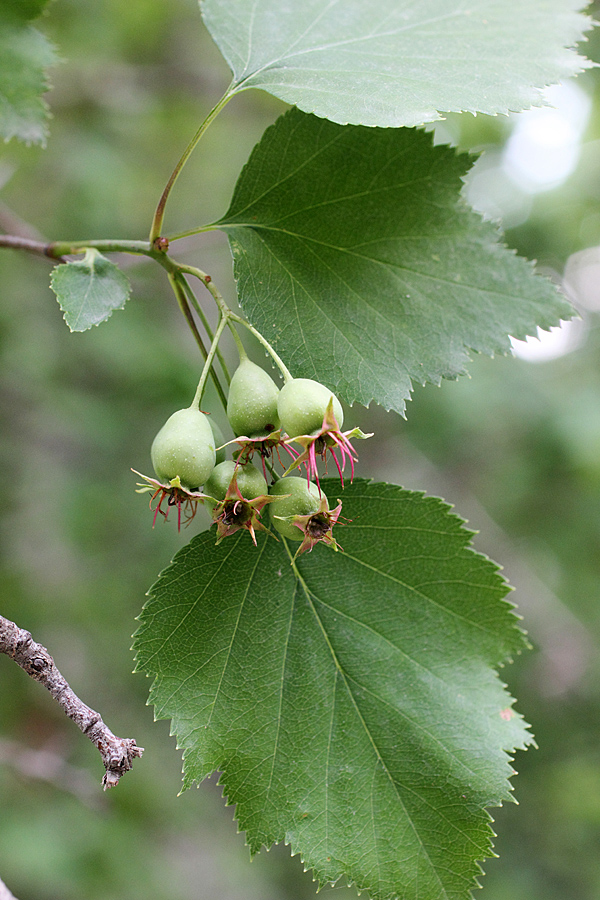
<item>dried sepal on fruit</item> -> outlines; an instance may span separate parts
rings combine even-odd
[[[245,465],[253,460],[257,453],[261,459],[263,475],[267,479],[266,467],[267,461],[274,463],[275,454],[281,466],[285,468],[284,464],[281,460],[279,451],[282,446],[293,458],[297,455],[289,449],[281,439],[281,430],[279,429],[262,436],[251,437],[247,435],[240,435],[227,444],[237,444],[240,449],[232,454],[241,465]]]
[[[321,428],[326,410],[331,402],[333,415],[339,428],[343,425],[344,415],[342,407],[338,399],[332,391],[324,385],[312,379],[302,378],[294,378],[286,382],[279,393],[277,408],[283,430],[291,439],[299,435],[316,434]]]
[[[178,530],[183,522],[187,526],[196,515],[198,503],[204,501],[207,495],[201,492],[200,488],[214,468],[216,455],[213,430],[206,414],[195,408],[191,407],[179,410],[172,414],[155,437],[151,449],[151,459],[157,478],[151,478],[133,469],[134,473],[143,478],[145,483],[138,485],[138,493],[151,492],[150,507],[154,511],[153,528],[160,513],[166,521],[172,508],[177,507]]]
[[[245,499],[253,499],[262,495],[267,495],[268,491],[267,481],[261,472],[254,466],[250,464],[244,464],[230,460],[225,460],[216,466],[204,486],[204,490],[215,502],[209,501],[208,505],[214,506],[217,502],[224,500],[233,478],[236,477],[238,488]]]
[[[301,531],[295,526],[293,519],[298,515],[311,515],[318,511],[321,498],[317,486],[303,478],[296,476],[284,476],[272,485],[269,492],[273,502],[269,509],[271,521],[275,529],[283,536],[293,541],[302,541]]]
[[[303,449],[286,471],[285,475],[304,464],[306,467],[308,480],[315,480],[320,489],[317,458],[325,462],[325,471],[327,471],[327,452],[331,454],[343,485],[344,481],[343,474],[347,461],[350,465],[351,473],[350,481],[354,479],[354,465],[358,460],[358,456],[351,442],[353,438],[364,439],[371,437],[372,433],[367,434],[357,427],[343,433],[334,413],[334,399],[332,395],[326,408],[320,429],[315,432],[291,436],[284,442],[287,444],[293,442],[300,444]]]
[[[329,509],[327,498],[322,494],[320,508],[310,515],[294,517],[294,525],[300,529],[304,535],[301,545],[293,558],[307,551],[311,551],[317,543],[322,542],[331,547],[336,551],[344,549],[337,542],[333,536],[332,530],[340,518],[342,503],[338,498],[338,504],[333,511]]]
[[[177,507],[178,531],[183,523],[186,527],[192,521],[196,514],[198,505],[208,499],[206,494],[198,491],[192,491],[182,486],[180,479],[178,475],[166,484],[132,469],[135,474],[144,479],[145,483],[138,483],[136,493],[151,493],[149,505],[154,514],[152,526],[154,527],[159,513],[167,520],[172,507]],[[163,509],[163,504],[166,504],[166,509]]]
[[[286,462],[282,461],[280,450],[283,449],[295,463],[301,453],[291,446],[289,441],[283,439],[280,430],[261,438],[250,438],[246,436],[241,436],[228,443],[237,443],[241,449],[233,453],[234,459],[244,465],[252,461],[256,453],[260,458],[263,475],[267,480],[267,465],[273,470],[276,459],[282,470],[286,470]],[[294,467],[290,466],[284,475]]]
[[[261,479],[264,485],[264,493],[252,496],[256,491],[250,487],[249,479],[243,486],[243,494],[238,485],[238,477],[244,467],[234,465],[232,477],[223,498],[216,502],[213,511],[213,521],[217,527],[217,544],[227,537],[242,529],[248,530],[253,541],[256,546],[256,537],[255,532],[261,530],[269,533],[267,528],[260,522],[260,516],[264,507],[271,502],[272,498],[268,495],[266,482],[255,467],[251,467]],[[213,501],[219,499],[214,496]]]
[[[340,500],[335,510],[330,510],[326,496],[320,493],[317,485],[297,476],[284,476],[271,487],[271,492],[274,502],[270,509],[270,515],[273,526],[280,534],[290,540],[301,544],[293,558],[312,548],[321,541],[336,550],[341,549],[333,536],[332,531],[340,516],[342,505]]]

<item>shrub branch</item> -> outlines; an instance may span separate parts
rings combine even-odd
[[[9,620],[0,615],[0,651],[10,657],[31,677],[45,686],[66,714],[92,742],[100,752],[106,771],[101,783],[105,790],[116,785],[124,773],[132,768],[133,760],[143,754],[143,748],[138,747],[134,739],[124,739],[116,737],[104,723],[101,716],[78,698],[58,669],[45,647],[34,641],[30,633]]]

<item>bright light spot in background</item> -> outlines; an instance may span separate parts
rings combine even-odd
[[[515,128],[505,147],[503,158],[503,169],[523,191],[532,193],[549,190],[563,183],[575,169],[579,158],[581,141],[588,122],[591,109],[591,98],[576,84],[570,82],[545,89],[545,98],[552,108],[536,108],[525,112],[516,118]]]
[[[600,312],[600,247],[591,247],[571,255],[566,264],[563,284],[566,293],[577,308],[591,312]]]
[[[600,247],[596,246],[572,254],[567,261],[563,281],[563,289],[577,310],[581,312],[584,318],[562,321],[559,327],[552,327],[549,332],[538,329],[538,338],[528,337],[526,341],[518,341],[511,338],[514,355],[529,362],[542,362],[560,357],[578,348],[584,341],[589,327],[586,318],[586,313],[600,313]]]
[[[579,347],[584,341],[587,331],[587,327],[584,321],[580,319],[561,321],[559,326],[553,327],[548,331],[537,328],[538,338],[528,336],[524,342],[511,337],[511,342],[514,355],[529,362],[544,362],[563,356]]]
[[[531,210],[531,199],[534,194],[556,188],[565,181],[574,170],[579,159],[582,139],[591,113],[591,98],[575,83],[569,82],[545,89],[544,95],[550,106],[528,110],[513,117],[514,129],[503,151],[485,153],[476,163],[467,179],[466,194],[468,202],[477,210],[490,218],[500,220],[505,228],[514,227],[526,221]]]
[[[531,195],[522,191],[502,168],[502,155],[495,151],[487,151],[478,159],[467,177],[465,193],[469,205],[486,217],[495,220],[500,220],[504,228],[516,227],[526,221],[530,214],[532,205]]]
[[[476,163],[466,184],[466,198],[474,208],[491,218],[501,220],[505,228],[515,227],[528,219],[533,195],[559,186],[573,173],[579,159],[581,144],[591,111],[591,99],[577,84],[571,82],[546,89],[544,95],[550,107],[532,109],[514,117],[514,129],[503,151],[486,154]],[[525,342],[511,339],[514,355],[529,362],[543,362],[561,357],[579,347],[585,339],[588,325],[582,318],[562,322],[548,331],[538,330],[538,338],[528,337]],[[600,248],[593,248],[584,259],[577,253],[569,261],[565,275],[565,289],[577,308],[583,310],[600,310]]]

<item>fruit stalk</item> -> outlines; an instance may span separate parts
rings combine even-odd
[[[292,379],[292,375],[272,346],[260,332],[245,319],[233,313],[230,313],[230,318],[237,323],[242,325],[250,331],[265,348],[280,370],[286,383]]]
[[[173,276],[184,291],[188,301],[193,307],[201,321],[203,326],[210,341],[214,340],[214,333],[203,310],[183,273],[177,270]],[[217,348],[217,356],[227,385],[229,385],[231,378],[226,362],[219,348]],[[222,403],[225,407],[225,396],[219,389],[219,395]],[[211,377],[215,380],[215,375],[211,372]],[[207,354],[203,354],[205,359]]]
[[[205,362],[197,388],[193,399],[190,408],[199,409],[207,378],[212,369],[212,365],[222,333],[228,322],[228,315],[223,315],[220,319],[209,351],[207,356]]]
[[[183,153],[171,175],[160,197],[153,219],[149,236],[149,241],[151,245],[160,237],[164,218],[166,204],[171,191],[179,175],[188,159],[203,135],[214,119],[227,103],[233,95],[227,91],[209,112]]]

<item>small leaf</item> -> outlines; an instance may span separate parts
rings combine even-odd
[[[46,4],[45,0],[2,0],[0,11],[0,135],[7,141],[14,136],[27,143],[45,144],[47,130],[48,108],[42,96],[49,88],[46,69],[57,62],[56,51],[47,38],[29,24],[29,20],[39,14]]]
[[[432,135],[412,129],[379,129],[338,125],[292,109],[266,131],[239,178],[228,213],[216,225],[230,235],[240,302],[247,316],[281,354],[295,377],[315,378],[334,390],[349,403],[372,401],[403,413],[413,379],[421,384],[464,373],[470,350],[491,355],[510,352],[509,334],[519,339],[573,315],[572,308],[549,281],[535,275],[532,266],[498,243],[498,229],[467,208],[461,197],[462,178],[472,163],[472,157],[432,143]]]
[[[378,126],[413,126],[440,118],[440,112],[459,111],[502,113],[541,104],[541,90],[590,65],[572,49],[593,23],[578,12],[587,5],[586,0],[446,0],[267,0],[201,0],[201,15],[233,72],[233,93],[252,87],[261,88],[302,109],[337,122]]]
[[[114,310],[123,308],[131,292],[131,287],[127,278],[119,268],[94,249],[88,249],[83,260],[59,265],[52,271],[51,286],[57,297],[64,314],[64,318],[71,331],[81,332],[108,319]]]
[[[525,646],[496,565],[470,548],[468,531],[443,501],[389,485],[355,481],[343,493],[343,514],[353,521],[337,533],[345,552],[334,552],[321,544],[289,565],[294,549],[261,534],[256,549],[246,534],[215,545],[214,531],[199,535],[179,552],[151,590],[135,642],[138,668],[154,678],[150,696],[158,718],[169,718],[184,754],[184,786],[200,781],[216,768],[252,851],[285,840],[323,884],[343,877],[378,900],[467,900],[480,870],[476,862],[490,855],[492,833],[486,808],[510,799],[510,753],[531,741],[493,669]],[[339,493],[339,482],[323,482],[333,504]]]

